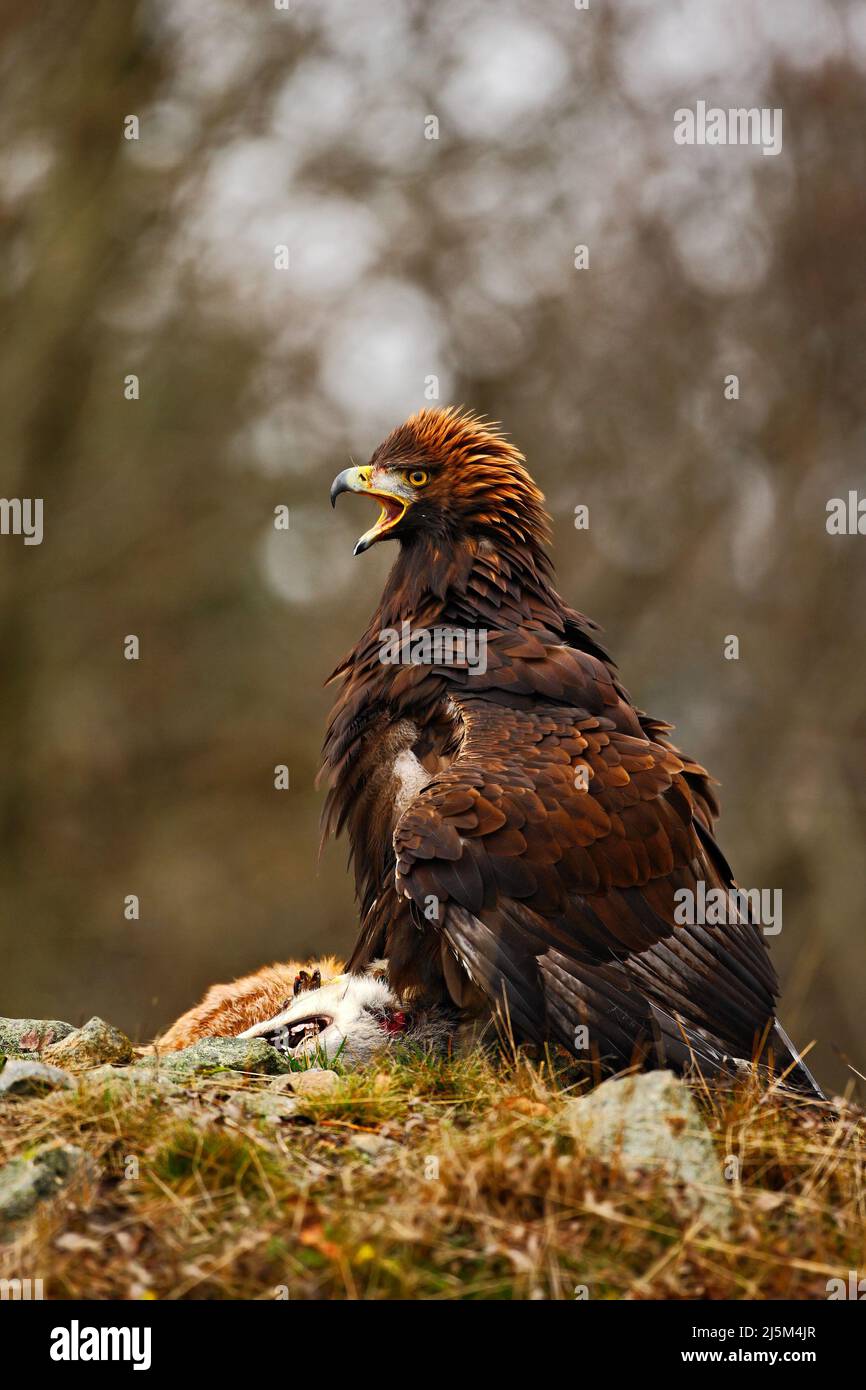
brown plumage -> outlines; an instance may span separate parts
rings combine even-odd
[[[393,537],[401,546],[381,600],[364,634],[331,678],[343,681],[323,746],[329,788],[323,815],[324,834],[348,833],[361,917],[351,970],[386,956],[394,988],[432,1001],[450,998],[463,1009],[504,1011],[516,1036],[537,1042],[554,1041],[611,1069],[639,1060],[683,1067],[695,1060],[709,1072],[773,1051],[779,1070],[794,1060],[775,1019],[776,978],[760,929],[744,920],[723,927],[674,925],[675,891],[732,887],[732,874],[712,834],[717,805],[706,771],[671,744],[668,726],[635,708],[590,620],[567,605],[554,588],[543,499],[518,452],[492,424],[453,409],[420,412],[388,436],[365,468],[348,469],[334,481],[332,500],[345,490],[370,494],[382,504],[381,516],[356,549]],[[449,629],[486,643],[484,671],[463,654],[421,656],[416,663],[383,660],[383,632]],[[795,1063],[791,1079],[810,1085],[806,1068]]]

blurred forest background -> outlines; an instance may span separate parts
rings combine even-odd
[[[356,923],[342,844],[317,861],[317,754],[330,697],[322,683],[372,612],[394,549],[350,555],[371,509],[327,507],[331,478],[425,400],[425,379],[438,376],[441,403],[461,402],[501,420],[524,451],[554,513],[559,589],[602,624],[627,686],[722,782],[721,841],[742,885],[783,889],[784,928],[771,947],[784,984],[782,1018],[831,1086],[845,1082],[841,1051],[866,1070],[866,655],[866,537],[827,535],[826,502],[864,484],[866,341],[866,6],[844,0],[621,0],[579,11],[570,0],[291,1],[287,12],[268,0],[5,0],[0,11],[0,461],[0,495],[45,498],[44,544],[0,536],[0,1013],[81,1020],[99,1012],[144,1041],[215,982],[282,956],[348,949]],[[696,104],[782,107],[784,151],[675,145],[673,111]],[[274,789],[275,764],[290,766],[291,790]],[[124,660],[125,635],[140,636],[140,660]],[[140,896],[140,920],[124,919],[126,895]],[[272,525],[280,503],[292,509],[288,532]],[[739,636],[740,660],[723,658],[726,635]],[[739,376],[740,400],[725,400],[724,377]],[[576,505],[589,505],[589,531],[573,527]],[[126,116],[139,116],[139,139],[123,138]],[[275,246],[289,247],[290,269],[275,269]],[[127,375],[139,376],[140,399],[124,398]],[[589,269],[574,268],[578,244],[589,246]]]

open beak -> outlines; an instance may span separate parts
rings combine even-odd
[[[373,480],[373,468],[366,466],[346,468],[335,478],[330,491],[331,504],[335,507],[337,497],[344,492],[355,492],[375,498],[381,504],[381,512],[375,524],[360,537],[354,549],[354,555],[361,554],[375,542],[388,534],[404,515],[412,497],[402,494],[403,484],[397,479],[391,479],[386,472]],[[382,485],[383,481],[388,484],[387,489]]]

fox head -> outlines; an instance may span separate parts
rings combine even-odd
[[[406,1030],[406,1019],[397,999],[384,979],[375,972],[361,975],[342,974],[314,988],[307,988],[293,997],[277,1015],[253,1025],[239,1035],[244,1038],[261,1037],[271,1045],[291,1057],[316,1059],[326,1065],[337,1058],[349,1065],[363,1063],[384,1049],[392,1038]]]

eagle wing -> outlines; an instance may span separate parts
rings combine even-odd
[[[669,1061],[751,1056],[773,1017],[778,982],[757,927],[742,920],[720,927],[678,925],[676,891],[731,887],[731,873],[711,834],[712,799],[702,769],[678,753],[664,736],[667,727],[639,715],[611,680],[610,668],[589,655],[564,649],[578,679],[590,670],[609,686],[598,709],[549,702],[572,681],[551,679],[550,648],[534,666],[532,681],[547,684],[539,703],[520,700],[527,676],[513,673],[516,662],[528,667],[532,652],[491,666],[482,692],[469,694],[470,680],[453,694],[455,717],[463,722],[463,740],[455,761],[422,789],[398,821],[394,836],[397,894],[409,899],[418,925],[440,927],[445,978],[451,985],[458,964],[523,1036],[541,1041],[552,1036],[571,1049],[625,1065],[649,1045]],[[587,1048],[576,1046],[576,1029],[587,1028]]]

